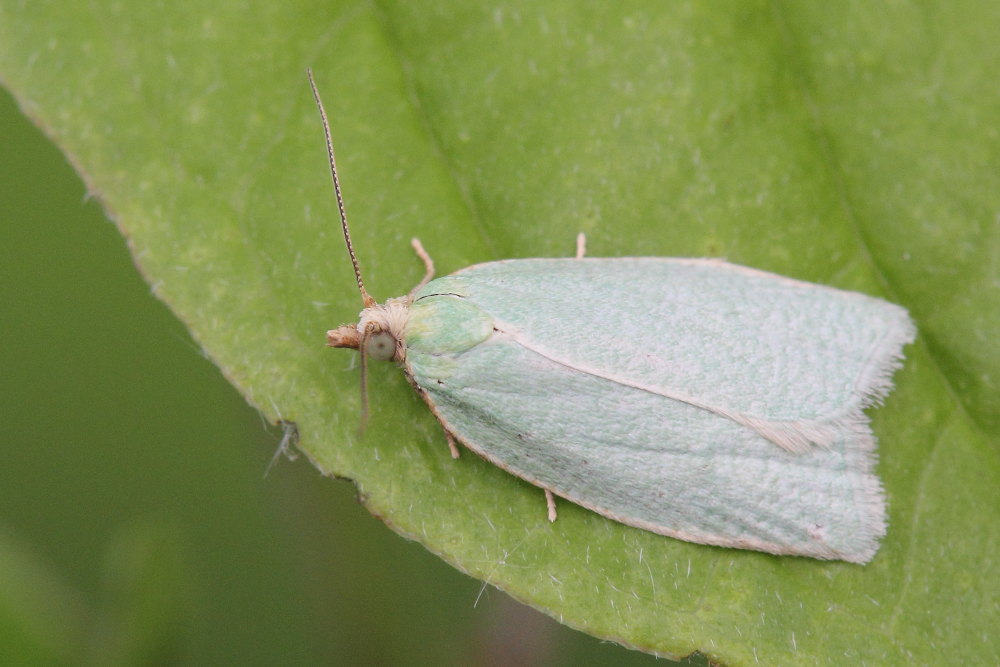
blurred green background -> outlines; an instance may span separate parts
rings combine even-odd
[[[264,423],[197,348],[180,322],[154,297],[134,266],[122,238],[59,152],[20,113],[7,92],[0,92],[0,212],[4,233],[0,253],[0,314],[4,458],[0,473],[0,664],[644,664],[656,659],[573,631],[447,566],[420,546],[398,537],[356,503],[352,484],[323,478],[307,461],[280,459],[265,478],[265,471],[282,438],[279,430]]]

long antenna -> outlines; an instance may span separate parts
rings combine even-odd
[[[358,260],[354,251],[347,222],[345,207],[336,167],[333,144],[328,120],[311,68],[306,68],[312,92],[319,110],[325,135],[331,173],[342,225],[343,233],[365,308],[369,308],[376,305],[375,299],[370,296],[364,287]]]

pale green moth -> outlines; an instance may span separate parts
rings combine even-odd
[[[366,358],[396,361],[443,426],[454,456],[456,440],[492,463],[544,490],[554,520],[553,494],[625,524],[686,541],[767,552],[864,563],[873,557],[886,530],[885,496],[874,470],[876,444],[864,409],[880,401],[892,388],[891,376],[901,363],[903,346],[914,339],[915,329],[904,308],[869,296],[811,284],[713,259],[643,258],[582,258],[582,238],[578,258],[505,260],[475,265],[432,281],[433,265],[417,241],[414,246],[427,265],[427,277],[408,295],[379,304],[366,292],[350,239],[326,116],[313,83],[325,130],[330,164],[345,238],[364,303],[359,323],[328,331],[328,345],[361,350],[363,379]]]

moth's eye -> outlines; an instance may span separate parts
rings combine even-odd
[[[379,332],[368,337],[365,347],[365,352],[371,359],[383,361],[392,359],[395,353],[396,347],[396,342],[394,337],[386,332]]]

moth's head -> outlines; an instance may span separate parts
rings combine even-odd
[[[331,347],[357,349],[369,358],[376,360],[401,362],[405,360],[405,339],[406,327],[409,316],[410,297],[388,299],[385,304],[376,304],[363,310],[356,325],[344,325],[327,332],[327,345]]]

